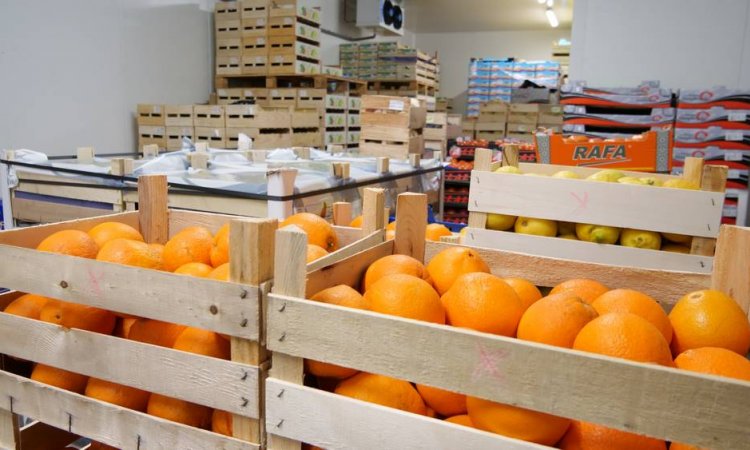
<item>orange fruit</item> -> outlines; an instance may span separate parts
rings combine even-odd
[[[589,304],[585,302],[579,297],[569,291],[547,296],[531,305],[522,316],[518,325],[517,335],[519,339],[542,343],[567,348],[572,348],[577,335],[584,326],[598,316],[597,311]]]
[[[441,236],[451,236],[452,232],[444,225],[436,223],[432,223],[427,225],[425,235],[426,240],[435,241],[440,241]]]
[[[213,272],[214,268],[211,266],[203,263],[197,262],[191,262],[183,265],[178,268],[174,271],[175,274],[179,274],[186,275],[203,278],[207,277]]]
[[[168,420],[199,428],[209,428],[211,424],[211,408],[181,400],[154,393],[150,397],[147,407],[147,413]]]
[[[600,450],[604,449],[611,450],[666,450],[667,448],[665,441],[622,431],[587,422],[577,421],[573,421],[560,443],[558,447],[562,450]]]
[[[171,348],[178,350],[227,360],[231,359],[230,342],[215,332],[193,327],[186,327],[179,335]]]
[[[598,317],[584,326],[579,333],[574,342],[573,349],[595,353],[647,363],[655,363],[667,366],[673,366],[668,344],[661,333],[649,322],[641,317],[631,313],[609,313]]]
[[[99,248],[103,247],[109,241],[120,238],[125,239],[135,240],[143,242],[144,238],[140,232],[131,226],[120,222],[104,222],[95,226],[88,231],[88,235],[94,240]]]
[[[595,299],[609,290],[606,286],[594,280],[586,279],[572,279],[563,282],[554,287],[550,292],[550,294],[555,294],[564,291],[572,291],[583,300],[589,303],[593,302]]]
[[[79,230],[63,230],[50,235],[39,244],[36,249],[41,251],[57,253],[94,259],[99,249],[94,239],[84,232]]]
[[[692,445],[684,444],[676,442],[671,442],[669,449],[670,450],[711,450],[705,448],[693,446]]]
[[[651,297],[641,292],[629,289],[613,289],[601,295],[591,303],[592,305],[600,315],[613,312],[627,312],[635,314],[645,319],[654,325],[662,334],[667,342],[671,342],[673,332],[671,324],[666,313],[659,303]]]
[[[443,416],[453,416],[466,413],[466,395],[441,389],[425,385],[416,384],[416,388],[427,406],[431,408],[436,412]]]
[[[385,276],[395,274],[402,274],[411,275],[429,281],[429,275],[423,264],[419,260],[407,255],[395,254],[380,258],[369,266],[365,274],[363,281],[363,290],[366,292],[371,285]]]
[[[536,286],[528,280],[520,278],[503,278],[504,281],[514,289],[522,302],[522,306],[524,311],[532,304],[542,298],[542,294]]]
[[[461,414],[463,415],[458,415],[450,417],[445,419],[445,421],[452,423],[466,426],[471,427],[473,428],[474,426],[469,415],[467,414]]]
[[[715,290],[702,290],[687,294],[677,302],[668,316],[674,331],[672,345],[673,354],[678,355],[689,349],[704,347],[717,347],[726,348],[745,356],[750,348],[750,324],[746,315],[735,301],[723,293]]]
[[[460,275],[441,299],[447,313],[449,323],[454,326],[506,336],[514,336],[523,311],[521,301],[514,289],[507,284],[498,277],[487,273],[478,272]]]
[[[36,364],[30,377],[32,380],[62,389],[78,393],[83,394],[86,388],[88,377],[84,375],[41,364]]]
[[[308,244],[307,249],[307,257],[306,262],[309,263],[325,256],[329,254],[326,250],[321,247],[317,245],[312,244]]]
[[[727,349],[715,347],[703,347],[701,348],[689,349],[677,356],[674,361],[677,368],[681,369],[750,381],[750,362],[747,358]]]
[[[362,228],[363,224],[363,217],[364,216],[360,215],[356,217],[350,222],[349,227],[358,228]]]
[[[130,329],[135,322],[140,319],[133,317],[129,317],[127,318],[118,318],[117,321],[113,335],[123,338],[128,338],[129,333]]]
[[[479,429],[514,438],[550,446],[558,442],[565,433],[570,423],[569,419],[517,407],[501,403],[497,403],[474,397],[467,397],[467,404],[468,414],[474,426]]]
[[[84,395],[86,396],[134,410],[144,412],[147,406],[150,394],[149,392],[135,388],[110,382],[102,379],[91,377],[88,381]]]
[[[191,262],[200,262],[206,264],[211,264],[210,254],[213,243],[213,236],[207,228],[200,226],[191,226],[180,231],[169,240],[164,247],[163,258],[164,269],[171,272],[175,270],[184,264]]]
[[[369,302],[373,311],[417,320],[445,324],[445,312],[438,295],[430,284],[419,278],[410,275],[400,274],[394,274],[385,276],[371,285],[364,295],[365,300]]]
[[[48,302],[49,298],[31,294],[25,294],[12,301],[4,310],[5,313],[24,317],[38,320],[42,309]]]
[[[217,267],[225,263],[229,263],[229,231],[230,227],[229,223],[225,223],[216,233],[213,238],[210,254],[210,262],[213,267]]]
[[[491,273],[489,267],[486,263],[475,250],[464,247],[451,247],[442,251],[433,257],[427,266],[427,270],[438,293],[442,295],[449,289],[458,276],[468,273],[477,272]]]
[[[361,294],[349,286],[341,284],[321,291],[312,296],[311,300],[317,301],[330,304],[352,308],[370,310],[370,305]],[[312,360],[305,360],[307,372],[320,377],[343,379],[358,373],[358,370]]]
[[[111,334],[114,329],[116,321],[116,317],[112,312],[99,308],[56,300],[49,300],[40,311],[40,320],[62,326],[66,328],[73,328],[106,334]]]
[[[287,218],[280,224],[279,228],[283,228],[290,225],[295,225],[307,234],[309,244],[317,245],[329,252],[336,250],[338,247],[338,240],[334,230],[331,224],[321,217],[311,213],[304,212],[295,214]]]
[[[421,415],[426,415],[427,409],[422,399],[417,391],[409,382],[381,375],[366,373],[360,373],[348,379],[341,381],[334,391],[337,394],[357,399],[363,401],[377,404]]]
[[[183,325],[166,322],[150,319],[142,318],[137,320],[131,326],[128,333],[128,339],[136,341],[164,347],[171,348],[180,334],[187,328]]]
[[[212,415],[212,424],[211,428],[213,432],[221,434],[227,436],[233,436],[233,417],[231,413],[222,410],[214,409]]]
[[[229,271],[230,267],[228,262],[217,267],[209,274],[207,278],[223,281],[229,281],[230,275]]]
[[[157,247],[153,247],[141,241],[118,238],[109,241],[102,247],[96,257],[97,261],[116,263],[131,266],[160,270],[162,263],[162,259]]]

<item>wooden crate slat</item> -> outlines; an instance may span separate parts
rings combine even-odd
[[[85,187],[58,185],[39,184],[21,181],[15,191],[28,192],[41,195],[46,195],[73,199],[102,202],[102,203],[121,204],[122,200],[121,189],[106,189]]]
[[[521,253],[531,253],[552,258],[586,261],[594,263],[647,269],[690,272],[710,274],[713,266],[713,258],[709,256],[690,255],[657,250],[641,249],[617,245],[601,244],[555,237],[547,237],[499,231],[471,228],[464,237],[462,243],[473,247],[492,248]]]
[[[193,326],[254,340],[258,339],[259,308],[257,288],[241,284],[187,277],[164,272],[44,252],[0,244],[0,250],[4,257],[4,270],[0,272],[0,285],[13,289],[129,314]],[[133,290],[137,286],[140,295],[134,296]],[[241,322],[246,319],[249,325],[242,327]]]
[[[71,371],[208,406],[225,410],[251,417],[258,417],[258,391],[250,389],[257,382],[259,375],[256,367],[155,346],[116,337],[75,329],[67,329],[53,324],[0,313],[0,335],[5,336],[0,342],[0,353],[45,364]],[[249,400],[244,408],[242,396]]]
[[[260,446],[137,412],[48,386],[10,373],[0,372],[0,391],[13,398],[13,412],[36,419],[53,426],[123,449],[174,449],[181,448],[239,450],[258,450]],[[9,408],[8,402],[2,402],[2,409]]]
[[[527,163],[521,163],[517,165],[523,173],[537,173],[551,175],[559,171],[571,171],[577,174],[583,178],[587,177],[601,171],[603,169],[574,166],[569,166],[549,164]],[[633,176],[638,178],[643,177],[652,177],[662,181],[666,181],[672,179],[678,179],[683,177],[676,175],[671,175],[655,173],[649,173],[616,169],[627,176]]]
[[[679,272],[606,265],[581,261],[558,259],[512,251],[483,248],[474,249],[489,264],[493,274],[502,277],[519,277],[527,279],[537,286],[552,287],[564,281],[582,276],[597,280],[612,288],[629,287],[636,286],[640,290],[665,304],[674,302],[686,293],[710,287],[710,274],[704,274]],[[427,242],[425,260],[430,261],[438,252],[455,245],[433,242]],[[532,267],[544,267],[544,270],[528,270]],[[469,229],[467,235],[476,232],[476,229]]]
[[[716,238],[719,231],[724,194],[711,192],[632,185],[546,177],[531,177],[513,174],[491,173],[474,170],[471,178],[469,210],[473,211],[596,224]],[[660,204],[660,211],[654,211],[654,204]]]
[[[71,229],[86,231],[101,223],[111,221],[121,222],[139,229],[138,216],[136,212],[119,213],[99,216],[94,218],[80,219],[75,219],[51,224],[20,228],[3,231],[0,235],[0,244],[7,244],[30,248],[34,248],[49,235],[62,230]]]
[[[725,448],[739,448],[750,439],[750,383],[738,381],[590,354],[462,329],[270,294],[268,313],[268,345],[270,350],[381,374],[568,417],[597,423],[619,429],[702,446]]]
[[[10,411],[4,409],[0,409],[0,448],[5,449],[16,449],[16,421]]]
[[[330,450],[346,450],[355,448],[360,450],[405,449],[447,449],[549,450],[549,447],[513,439],[467,427],[414,414],[290,383],[270,377],[267,381],[267,427],[275,433],[300,441],[322,446]]]
[[[376,245],[385,241],[385,230],[377,230],[371,234],[352,243],[344,246],[335,252],[324,256],[308,264],[307,267],[308,272],[314,271],[330,265],[366,250]],[[361,234],[361,229],[354,229]],[[336,230],[338,236],[339,230],[339,226]]]
[[[48,223],[55,222],[61,219],[68,220],[99,216],[112,211],[105,209],[71,205],[54,202],[47,202],[20,198],[13,196],[11,201],[14,219],[34,223]]]

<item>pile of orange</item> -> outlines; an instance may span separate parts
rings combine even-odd
[[[516,278],[501,278],[492,274],[488,265],[474,249],[452,246],[437,254],[426,265],[406,255],[390,255],[371,263],[358,286],[337,285],[316,294],[312,300],[516,338],[539,343],[687,370],[750,380],[750,361],[745,356],[750,348],[750,322],[735,301],[720,292],[708,290],[691,293],[679,300],[669,315],[653,297],[632,289],[612,289],[590,279],[574,279],[559,283],[544,297],[539,288],[527,280]],[[318,377],[321,386],[328,386],[338,394],[536,443],[567,449],[667,449],[667,442],[588,423],[542,413],[380,375],[308,360],[306,364],[307,372]]]
[[[426,225],[425,236],[426,240],[438,242],[445,236],[452,236],[453,234],[447,226],[437,223],[431,223]],[[386,237],[390,240],[395,237],[395,232],[396,222],[392,221],[386,227]],[[360,215],[353,219],[349,225],[351,227],[358,228],[362,228],[363,224],[363,216]]]

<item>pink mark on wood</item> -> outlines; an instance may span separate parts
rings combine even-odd
[[[570,192],[570,195],[578,202],[578,206],[576,207],[575,211],[581,211],[586,209],[588,205],[589,196],[588,192],[583,193],[582,197],[573,192]]]
[[[98,274],[93,271],[90,267],[87,271],[89,279],[89,283],[91,288],[94,292],[95,295],[100,296],[104,293],[100,283],[104,280],[104,274],[100,272]]]
[[[491,378],[499,381],[503,381],[503,374],[499,366],[502,361],[508,356],[509,352],[503,349],[497,350],[484,348],[481,344],[477,344],[478,358],[479,360],[472,374],[472,381],[475,382],[481,379]]]

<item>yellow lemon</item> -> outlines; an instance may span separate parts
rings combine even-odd
[[[631,229],[625,229],[621,231],[620,241],[621,245],[628,247],[632,247],[657,250],[661,248],[661,237],[659,233],[650,231]]]
[[[493,230],[498,230],[503,231],[511,229],[514,225],[516,221],[516,216],[507,215],[501,214],[488,214],[486,221],[486,228]]]
[[[695,182],[682,178],[674,178],[666,181],[662,184],[663,187],[672,188],[692,190],[699,190],[700,186]]]
[[[576,173],[572,171],[567,170],[563,170],[557,172],[552,175],[552,177],[558,178],[579,179],[582,177]]]
[[[518,217],[518,218],[515,224],[515,232],[522,234],[529,234],[533,235],[553,237],[557,235],[557,222],[552,220]]]
[[[522,172],[518,167],[514,166],[502,166],[500,167],[493,172],[498,173],[505,173],[522,174]]]
[[[691,249],[688,247],[683,245],[671,244],[666,244],[662,246],[661,250],[664,251],[670,252],[679,253],[689,254]]]
[[[646,183],[640,179],[635,177],[630,176],[626,176],[617,180],[618,183],[626,184],[639,185],[646,185]]]
[[[613,244],[617,242],[620,232],[620,228],[599,225],[585,224],[580,223],[576,225],[576,234],[580,240],[590,242],[605,244]]]
[[[687,235],[678,234],[672,233],[661,233],[662,237],[674,243],[681,244],[690,245],[692,241],[692,237]]]
[[[615,182],[621,178],[625,176],[621,171],[617,170],[610,169],[606,169],[595,173],[586,178],[588,180],[604,182]]]

